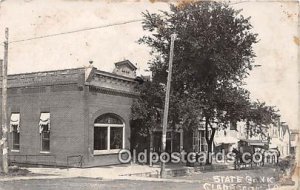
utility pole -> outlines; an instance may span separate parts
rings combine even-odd
[[[169,58],[168,75],[167,82],[167,86],[165,100],[164,111],[163,122],[162,141],[161,153],[164,153],[166,150],[166,138],[168,122],[169,101],[170,93],[171,81],[172,71],[172,67],[174,51],[174,43],[176,36],[176,34],[172,34],[171,37],[170,53]],[[161,166],[160,177],[165,177],[165,162],[161,161]]]
[[[7,123],[7,74],[8,54],[8,28],[6,28],[5,31],[4,53],[4,60],[2,66],[2,144],[3,142],[2,148],[3,173],[8,173],[8,146],[7,139],[8,135],[7,134],[8,130]]]

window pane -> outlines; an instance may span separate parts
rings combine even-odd
[[[41,136],[42,146],[42,151],[50,151],[50,133],[48,132],[42,132]]]
[[[112,114],[106,114],[104,115],[103,115],[97,118],[94,123],[109,124],[123,124],[123,122],[116,116]]]
[[[13,131],[16,132],[17,132],[17,127],[19,126],[15,125],[12,125]]]
[[[200,133],[200,137],[205,137],[205,131],[199,131]]]
[[[50,133],[48,132],[43,132],[42,134],[42,138],[45,139],[49,139],[50,135]]]
[[[44,131],[49,131],[49,124],[47,125],[42,125],[43,132]]]
[[[94,150],[107,150],[107,127],[94,127]]]
[[[42,151],[50,151],[50,141],[47,139],[43,139],[42,142]]]
[[[13,147],[12,151],[13,150],[20,150],[20,145],[19,144],[14,144]]]
[[[96,123],[108,124],[109,122],[109,117],[100,117],[102,118],[97,118],[95,122]]]
[[[123,138],[123,128],[121,127],[111,127],[110,130],[111,130],[110,133],[110,149],[120,149],[122,148]]]
[[[230,130],[237,130],[237,123],[235,122],[231,122],[230,126]]]
[[[19,143],[20,145],[19,141],[20,143],[20,134],[15,131],[13,131],[12,135],[13,133],[13,150],[19,150],[20,146]]]

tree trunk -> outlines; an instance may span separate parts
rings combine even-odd
[[[210,155],[212,151],[211,152],[212,148],[212,141],[208,141],[210,142],[207,142],[208,146],[208,152],[207,150],[208,155],[207,153],[206,165],[211,165],[212,164],[210,160],[211,155],[210,157]]]
[[[207,155],[206,164],[209,165],[211,164],[210,159],[210,155],[212,152],[212,145],[215,133],[215,131],[216,129],[211,127],[210,122],[209,124],[209,119],[210,118],[206,117],[205,126],[205,138],[208,146]],[[209,127],[208,127],[209,125],[212,131],[210,138],[209,135]]]
[[[212,132],[212,133],[209,140],[207,141],[208,149],[207,154],[208,152],[207,157],[206,164],[209,165],[211,164],[209,157],[210,159],[210,155],[212,152],[213,141],[216,129],[215,128],[211,128]]]
[[[150,141],[149,146],[150,144],[149,148],[149,152],[152,153],[153,153],[153,143],[154,135],[152,129],[149,134],[150,136]],[[149,165],[152,166],[152,162],[149,162],[150,161],[150,157],[148,156],[149,154],[146,156],[148,157],[147,162],[148,160]]]
[[[246,139],[249,139],[250,129],[250,125],[248,119],[246,122]]]

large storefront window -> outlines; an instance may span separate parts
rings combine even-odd
[[[106,114],[97,118],[94,123],[94,152],[95,154],[100,153],[117,153],[120,149],[124,148],[124,143],[125,125],[123,121],[117,116],[113,114]]]

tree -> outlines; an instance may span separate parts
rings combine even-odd
[[[246,131],[247,129],[247,136],[250,137],[258,135],[261,135],[263,138],[267,139],[268,137],[266,133],[268,128],[270,124],[276,124],[280,116],[278,112],[279,112],[279,110],[275,110],[275,106],[267,106],[265,102],[261,102],[258,100],[254,102],[252,102],[251,107],[246,110],[245,115],[245,120],[247,120],[247,126]],[[250,123],[251,122],[254,124],[250,125]]]
[[[131,109],[131,145],[136,147],[132,147],[132,149],[142,150],[148,148],[149,141],[149,137],[151,132],[154,127],[161,125],[162,121],[161,114],[162,114],[163,106],[164,88],[160,84],[153,82],[148,81],[141,84],[136,85],[136,89],[140,94],[138,98],[133,100],[133,103]]]
[[[142,90],[142,97],[133,106],[133,115],[135,119],[153,119],[155,114],[157,115],[157,110],[162,109],[164,93],[159,84],[166,84],[168,63],[168,57],[170,41],[170,35],[176,33],[178,37],[175,43],[172,82],[170,102],[169,123],[171,127],[180,123],[187,128],[191,130],[197,127],[201,120],[205,119],[206,138],[209,148],[211,147],[216,129],[219,127],[227,127],[228,122],[242,119],[244,110],[249,104],[249,92],[242,88],[243,80],[249,75],[249,71],[252,69],[255,55],[253,51],[252,45],[257,42],[257,34],[251,32],[252,26],[249,22],[250,18],[245,18],[240,14],[241,10],[235,10],[225,3],[204,1],[192,2],[186,3],[182,3],[170,6],[170,11],[163,11],[159,14],[146,12],[144,14],[143,29],[152,33],[143,37],[138,41],[142,44],[146,44],[152,48],[151,53],[154,58],[149,61],[149,68],[153,76],[153,84]],[[145,121],[145,126],[151,127],[149,121]],[[136,109],[141,106],[144,109]]]

